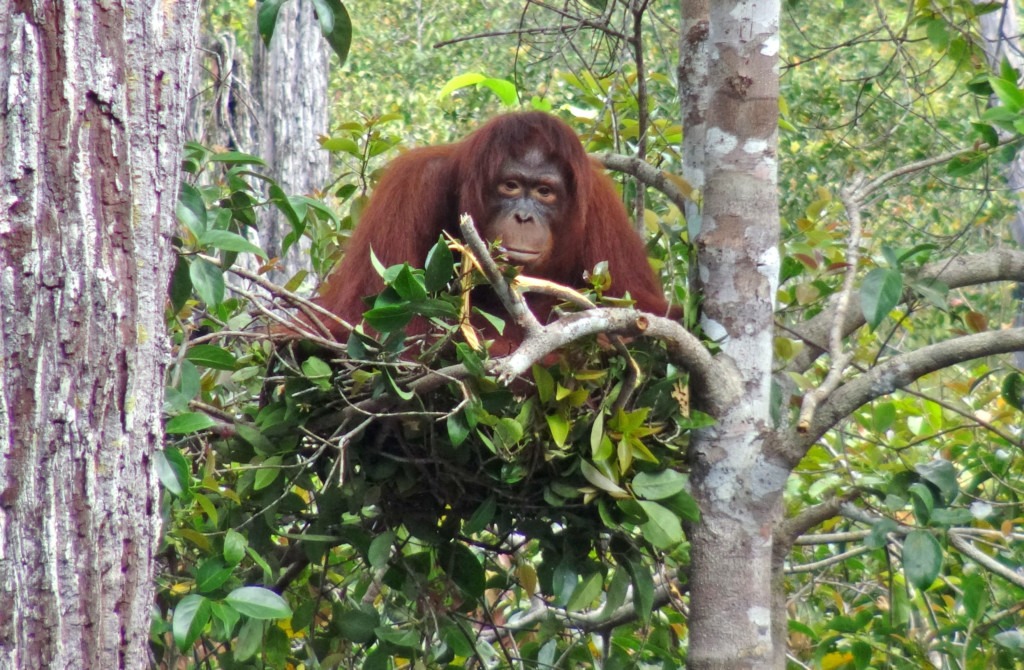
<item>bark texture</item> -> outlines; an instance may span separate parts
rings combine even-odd
[[[256,153],[267,162],[270,172],[287,194],[309,194],[324,187],[328,178],[328,153],[320,147],[317,136],[328,132],[328,107],[327,86],[330,62],[330,48],[322,35],[312,2],[290,2],[283,6],[278,17],[270,48],[265,48],[257,37],[253,70],[255,96],[259,105]],[[260,236],[268,253],[279,256],[283,240],[292,230],[284,217],[270,207],[261,213]],[[305,238],[280,260],[285,273],[272,273],[271,280],[284,281],[302,269],[308,269],[308,246]]]
[[[0,10],[0,311],[0,601],[0,668],[140,668],[148,665],[148,639],[153,599],[153,558],[160,531],[158,492],[151,457],[162,441],[163,371],[168,352],[164,322],[182,138],[181,129],[197,17],[197,0],[166,2],[6,2]]]
[[[1020,46],[1020,25],[1015,2],[1004,1],[998,10],[984,13],[979,18],[979,29],[981,36],[981,43],[990,67],[997,77],[1004,59],[1020,73],[1024,67],[1024,58]],[[1004,167],[1004,175],[1008,186],[1018,199],[1016,216],[1010,221],[1011,234],[1018,245],[1024,247],[1024,152],[1018,151],[1015,159]],[[1014,327],[1024,327],[1024,284],[1018,283],[1015,295],[1020,301]],[[1014,353],[1015,364],[1019,367],[1024,367],[1024,351],[1018,351]],[[998,100],[993,96],[993,105],[998,104]],[[980,0],[975,0],[975,4],[982,4]]]
[[[686,215],[697,251],[698,289],[702,297],[701,324],[704,332],[722,347],[718,358],[732,370],[730,381],[741,391],[726,404],[701,407],[717,418],[717,424],[698,433],[691,446],[693,493],[701,507],[702,520],[688,529],[692,550],[690,641],[688,667],[698,669],[770,668],[785,657],[772,640],[772,533],[788,471],[787,465],[765,453],[765,439],[772,430],[769,408],[771,377],[774,302],[779,267],[778,238],[777,165],[779,6],[775,1],[726,0],[712,3],[683,3],[680,67],[683,118],[686,130],[684,176],[703,192],[703,211]]]

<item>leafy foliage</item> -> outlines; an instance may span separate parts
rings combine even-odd
[[[314,3],[322,34],[343,65],[346,61],[352,41],[352,23],[345,5],[338,0],[308,0]],[[281,6],[288,0],[261,0],[257,15],[257,29],[266,47],[270,45]]]
[[[688,430],[708,422],[684,404],[686,382],[655,345],[635,341],[629,349],[646,374],[638,386],[624,380],[631,364],[595,342],[578,344],[506,389],[490,375],[487,354],[461,341],[459,322],[464,284],[457,255],[440,239],[421,269],[404,265],[380,269],[387,288],[368,305],[365,320],[344,347],[278,346],[257,331],[251,298],[226,271],[242,248],[264,258],[243,236],[254,204],[246,178],[267,179],[248,169],[259,161],[240,155],[215,155],[191,145],[189,171],[217,178],[207,187],[185,185],[181,193],[182,264],[206,273],[177,272],[172,324],[180,354],[169,373],[167,447],[157,460],[168,515],[160,602],[168,617],[155,627],[154,653],[167,664],[179,653],[227,667],[246,661],[273,667],[305,661],[327,667],[378,667],[389,658],[417,659],[428,664],[491,662],[511,652],[499,641],[514,632],[524,657],[546,663],[559,656],[584,665],[593,663],[586,633],[652,617],[688,558],[682,524],[700,516],[687,491],[684,461]],[[611,639],[640,657],[677,664],[681,653],[665,626],[644,646],[626,624]],[[292,225],[309,233],[342,223],[305,199],[277,195],[267,205],[293,210]],[[408,340],[404,331],[412,319],[428,319],[431,335]],[[569,632],[549,625],[557,616],[578,620]]]
[[[320,349],[276,350],[249,330],[249,307],[202,252],[230,262],[246,250],[237,240],[251,223],[247,168],[228,156],[216,165],[239,171],[182,196],[183,258],[175,283],[178,356],[170,374],[168,448],[157,460],[169,520],[155,654],[165,660],[185,649],[196,659],[229,667],[241,658],[270,668],[315,657],[323,667],[387,667],[405,660],[438,667],[481,663],[580,667],[683,663],[687,638],[685,525],[697,517],[687,490],[686,433],[705,419],[685,408],[684,378],[653,348],[633,342],[632,354],[649,374],[627,407],[615,408],[625,364],[591,343],[566,352],[509,392],[487,377],[487,356],[465,345],[451,319],[461,306],[443,245],[424,268],[383,268],[391,286],[368,310],[372,328],[352,338],[345,353]],[[845,2],[813,7],[797,0],[786,4],[780,152],[784,226],[775,351],[779,385],[772,413],[780,426],[792,421],[801,397],[822,383],[830,360],[795,366],[813,345],[792,334],[835,302],[851,262],[843,189],[854,172],[874,177],[944,151],[956,152],[919,175],[895,180],[873,200],[858,251],[851,311],[867,324],[843,343],[851,359],[843,380],[930,342],[1006,327],[1017,306],[1009,290],[954,288],[921,273],[930,263],[1003,244],[1002,222],[1013,210],[992,170],[1017,151],[1006,139],[1022,133],[1019,75],[1009,67],[989,73],[975,35],[977,16],[995,5]],[[812,447],[786,486],[787,517],[844,500],[842,510],[799,539],[786,560],[790,651],[793,662],[819,668],[920,667],[1018,667],[1024,655],[1019,616],[1024,590],[1006,575],[1024,563],[1020,540],[1022,375],[1001,359],[982,359],[932,374],[860,408]],[[367,38],[354,46],[339,89],[339,108],[369,110],[361,121],[339,120],[322,142],[340,166],[330,211],[279,192],[269,205],[290,208],[293,230],[313,241],[313,269],[321,275],[336,261],[382,160],[398,145],[447,139],[512,99],[506,82],[515,81],[518,96],[574,119],[589,150],[635,154],[644,134],[648,162],[678,173],[680,137],[672,78],[620,64],[561,72],[537,61],[502,70],[507,41],[469,41],[457,52],[428,48],[471,25],[508,26],[508,6],[366,2],[350,7]],[[681,213],[651,192],[640,213],[653,240],[649,248],[693,326],[700,311],[684,280],[692,252]],[[473,374],[421,393],[416,385],[425,371],[402,357],[402,329],[412,318],[428,318],[438,337],[425,345],[433,367],[459,363]],[[237,607],[230,594],[252,586],[280,594],[293,610],[271,624]],[[210,156],[192,146],[192,165],[210,168]],[[380,58],[397,43],[411,45],[400,58]],[[624,199],[634,203],[636,185],[624,180]],[[642,76],[649,97],[636,93]]]

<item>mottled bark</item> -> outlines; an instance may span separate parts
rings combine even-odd
[[[684,143],[686,176],[703,190],[703,206],[698,226],[688,218],[696,247],[703,333],[720,344],[724,360],[732,362],[734,381],[741,392],[727,404],[704,408],[716,417],[717,424],[696,434],[691,445],[693,493],[701,507],[702,520],[689,528],[692,552],[689,668],[771,668],[779,657],[772,638],[772,534],[789,468],[766,455],[764,447],[772,426],[769,414],[774,302],[779,268],[777,178],[778,70],[778,2],[726,1],[709,3],[705,19],[701,6],[684,3],[680,69],[685,134],[695,133]]]
[[[318,136],[328,132],[328,106],[327,83],[331,61],[329,47],[322,34],[311,2],[291,2],[284,6],[279,14],[270,48],[264,48],[261,41],[256,45],[253,69],[254,95],[259,103],[256,153],[266,160],[269,172],[288,194],[311,194],[325,186],[328,178],[328,154],[319,145]],[[270,208],[260,214],[260,237],[266,250],[272,255],[280,255],[283,239],[292,231],[286,219]],[[281,259],[285,273],[273,273],[270,278],[281,282],[302,269],[309,269],[308,246],[304,240]]]
[[[163,314],[173,253],[171,247],[181,151],[181,129],[196,22],[197,2],[59,2],[7,3],[0,10],[0,301],[0,601],[0,668],[140,668],[148,665],[147,645],[153,601],[153,557],[159,537],[159,504],[152,455],[162,442],[163,372],[168,353]]]

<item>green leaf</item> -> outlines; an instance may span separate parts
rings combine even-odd
[[[183,225],[198,239],[206,229],[207,221],[207,212],[205,203],[199,190],[193,186],[183,182],[181,182],[175,211],[178,221]]]
[[[935,494],[933,494],[932,489],[922,482],[917,482],[908,487],[908,491],[914,511],[914,514],[921,523],[927,523],[930,518],[935,505]]]
[[[364,318],[371,327],[382,333],[402,331],[413,317],[412,311],[407,303],[387,305],[376,306],[363,314]]]
[[[999,145],[999,140],[998,133],[992,125],[988,124],[976,122],[971,124],[975,131],[989,147],[994,148]]]
[[[553,439],[557,446],[560,448],[564,447],[570,430],[571,425],[565,417],[557,413],[545,415],[546,421]]]
[[[424,281],[427,292],[436,292],[444,289],[452,278],[454,270],[454,256],[442,236],[428,253],[424,267]]]
[[[190,278],[197,294],[208,306],[213,307],[220,305],[224,298],[225,286],[222,272],[219,267],[201,258],[194,258],[190,264],[189,269]]]
[[[962,601],[965,611],[970,619],[974,621],[979,621],[984,613],[988,602],[988,590],[984,579],[978,574],[966,574],[962,580]]]
[[[274,572],[266,561],[252,546],[246,548],[247,555],[262,569],[264,581],[271,581],[274,577]]]
[[[190,648],[198,637],[210,619],[211,610],[209,601],[203,596],[191,593],[183,598],[174,609],[172,617],[172,631],[175,643],[180,651],[184,652]]]
[[[468,547],[458,541],[440,547],[439,558],[441,567],[458,587],[468,596],[472,598],[482,598],[486,584],[486,577],[484,569],[479,559]]]
[[[633,478],[632,487],[635,494],[640,497],[650,500],[660,500],[671,497],[686,489],[688,478],[684,474],[670,470],[650,473],[646,472],[639,473]]]
[[[442,99],[463,88],[474,87],[485,87],[497,95],[505,106],[515,106],[518,102],[518,92],[514,83],[503,79],[488,77],[479,73],[465,73],[449,80],[442,88],[437,97]]]
[[[322,390],[327,392],[331,387],[331,380],[333,375],[333,371],[328,363],[315,356],[311,356],[302,362],[302,371],[304,376]]]
[[[602,444],[605,438],[604,429],[604,413],[599,411],[591,428],[590,439],[591,454],[596,461],[607,460],[607,454],[600,458],[598,455],[602,450]]]
[[[196,588],[202,593],[209,593],[221,587],[232,576],[232,569],[226,566],[220,557],[213,557],[203,562],[196,571]]]
[[[485,76],[479,73],[466,73],[452,78],[444,85],[438,95],[439,98],[443,98],[462,88],[473,86],[485,80]]]
[[[536,386],[539,399],[544,403],[550,402],[554,396],[555,383],[551,373],[547,368],[536,364],[532,366],[532,372]]]
[[[190,399],[199,397],[201,390],[201,377],[195,365],[191,362],[187,360],[183,361],[179,369],[180,378],[179,387],[182,394],[185,398]]]
[[[873,549],[882,548],[888,544],[888,535],[899,528],[895,521],[887,518],[883,518],[872,525],[870,533],[865,539],[865,545]]]
[[[231,231],[221,230],[210,230],[203,233],[199,238],[199,244],[202,246],[208,246],[227,251],[252,253],[266,260],[267,256],[263,250],[240,235]]]
[[[616,497],[627,498],[629,497],[628,493],[614,482],[603,474],[594,466],[582,459],[580,463],[581,472],[590,484]]]
[[[412,627],[406,628],[395,626],[378,626],[374,631],[379,639],[390,644],[409,649],[413,649],[418,647],[420,632]],[[375,668],[371,668],[368,670],[386,670],[391,667],[388,662],[390,654],[383,656],[379,661],[381,663]],[[366,669],[365,664],[362,668]]]
[[[185,358],[190,361],[199,366],[215,369],[233,371],[236,366],[236,358],[231,352],[219,346],[207,344],[201,344],[192,346],[187,350]]]
[[[896,408],[894,403],[889,401],[882,401],[874,404],[872,408],[870,427],[873,433],[878,434],[884,433],[892,427],[895,421],[896,415]]]
[[[513,419],[505,417],[498,420],[494,427],[494,435],[495,441],[498,447],[506,451],[513,451],[523,437],[524,433],[523,427],[519,423]]]
[[[383,278],[386,276],[387,270],[380,261],[371,247],[370,254],[370,258],[371,264],[377,274]]]
[[[495,330],[499,335],[504,333],[505,325],[505,320],[492,313],[482,310],[477,307],[473,307],[473,312],[484,318]]]
[[[256,452],[262,455],[270,455],[276,450],[276,446],[264,435],[262,431],[250,424],[239,422],[235,424],[235,430],[237,435],[252,446]]]
[[[180,312],[191,297],[193,288],[190,276],[190,269],[188,260],[184,257],[180,255],[176,258],[176,262],[172,276],[169,290],[173,311],[176,313]]]
[[[956,467],[950,462],[943,459],[937,459],[932,461],[915,466],[915,471],[926,481],[934,485],[939,491],[941,495],[941,502],[948,505],[956,498],[959,492]]]
[[[655,590],[651,572],[645,568],[641,562],[630,559],[624,559],[624,568],[629,572],[634,589],[634,601],[636,608],[636,612],[642,622],[646,625],[653,611]]]
[[[188,488],[189,478],[189,467],[178,450],[172,447],[168,447],[164,450],[155,452],[155,466],[158,477],[164,487],[174,494],[180,496]]]
[[[862,641],[856,641],[851,643],[850,650],[854,658],[854,664],[855,670],[868,670],[873,655],[872,646]]]
[[[414,391],[403,389],[393,377],[389,370],[384,370],[383,373],[384,378],[391,392],[404,401],[411,400],[415,395]]]
[[[490,495],[474,512],[470,518],[463,526],[463,533],[467,535],[471,535],[481,531],[493,520],[497,506],[496,498]]]
[[[233,151],[223,151],[225,152],[213,153],[207,158],[211,162],[219,162],[234,165],[252,165],[267,166],[266,162],[261,158],[257,156],[243,152]],[[268,1],[263,4],[273,4]]]
[[[647,521],[640,524],[644,539],[659,549],[669,549],[680,543],[684,537],[679,518],[668,509],[657,503],[640,499],[638,503],[648,517]]]
[[[373,610],[364,611],[359,609],[348,609],[335,616],[339,632],[342,637],[357,644],[369,644],[376,639],[375,630],[379,623],[379,615]]]
[[[276,22],[279,11],[285,0],[265,0],[259,4],[257,16],[257,23],[258,31],[262,39],[265,46],[269,47],[270,45]]]
[[[552,593],[556,603],[564,606],[572,595],[579,581],[579,576],[573,565],[563,556],[561,561],[555,567],[551,577],[552,585]]]
[[[1018,652],[1024,649],[1024,632],[1016,628],[1014,629],[1006,630],[996,634],[993,638],[997,644],[1005,648]]]
[[[625,603],[629,585],[630,579],[628,571],[621,567],[615,569],[607,588],[605,602],[602,609],[608,615],[614,613],[619,607]]]
[[[1024,107],[1024,93],[1015,82],[1000,78],[990,77],[989,82],[996,95],[1006,108],[1013,112],[1020,112]]]
[[[427,293],[425,288],[419,277],[413,271],[410,266],[404,265],[389,284],[402,299],[414,302],[424,301],[427,297]]]
[[[254,619],[266,620],[287,618],[292,615],[292,611],[288,604],[281,596],[266,588],[254,586],[246,586],[233,590],[224,600],[242,614]]]
[[[165,432],[172,435],[183,434],[188,434],[205,430],[213,427],[217,425],[213,419],[204,413],[189,412],[170,418],[165,425]]]
[[[352,42],[352,25],[350,17],[344,5],[338,0],[313,0],[320,23],[321,31],[328,43],[339,58],[339,65],[344,65]]]
[[[213,620],[220,625],[212,630],[212,634],[219,639],[226,639],[232,636],[236,625],[242,616],[232,608],[220,602],[212,601],[210,603]]]
[[[661,505],[668,509],[679,518],[688,520],[696,523],[700,521],[700,509],[695,499],[686,491],[680,491],[674,495],[659,501]]]
[[[868,273],[863,282],[860,293],[862,310],[865,317],[872,329],[877,328],[890,312],[900,301],[903,289],[903,279],[899,272],[889,269],[877,268]]]
[[[581,611],[591,606],[602,592],[603,578],[601,572],[595,572],[587,576],[578,584],[569,598],[566,607],[567,611]]]
[[[1005,402],[1011,406],[1019,410],[1024,411],[1024,375],[1015,371],[1007,375],[1002,384],[1001,391],[1001,395]]]
[[[949,287],[943,282],[934,278],[923,278],[912,283],[910,288],[930,305],[944,311],[949,308],[948,299]]]
[[[933,510],[928,521],[930,526],[948,528],[964,525],[969,525],[976,519],[971,509],[961,508],[938,508]]]
[[[926,32],[928,39],[932,46],[939,50],[945,50],[949,43],[949,35],[946,21],[942,19],[932,19],[927,23]]]
[[[234,650],[234,660],[239,662],[247,660],[259,652],[263,645],[265,629],[266,625],[264,621],[257,619],[249,619],[242,624]]]
[[[469,657],[474,654],[474,648],[470,639],[467,639],[467,631],[457,625],[449,624],[441,626],[441,636],[447,646],[458,656]]]
[[[484,86],[496,94],[505,106],[512,107],[518,103],[518,92],[514,83],[507,80],[496,78],[487,78],[479,82],[478,86]]]
[[[224,541],[223,557],[228,565],[237,565],[244,557],[247,545],[247,538],[236,530],[232,529],[228,529],[225,536]]]
[[[458,360],[464,365],[472,376],[480,378],[485,376],[486,372],[483,361],[477,352],[464,342],[460,342],[456,344],[456,352]]]
[[[453,447],[459,447],[464,442],[471,432],[471,429],[468,423],[464,412],[457,412],[459,413],[449,415],[446,422],[449,438]]]
[[[261,463],[259,469],[256,470],[254,483],[253,487],[255,491],[261,490],[273,483],[281,472],[281,464],[282,460],[280,456],[272,456]]]
[[[961,154],[952,158],[947,165],[947,172],[954,177],[967,177],[982,168],[988,161],[988,152],[977,151]]]
[[[914,530],[907,535],[903,543],[903,563],[905,575],[910,583],[923,592],[930,587],[939,574],[942,564],[942,549],[938,541],[928,532],[921,530]]]
[[[387,565],[396,537],[395,533],[389,530],[382,533],[376,537],[371,541],[367,555],[367,559],[371,567],[375,569],[381,568]]]

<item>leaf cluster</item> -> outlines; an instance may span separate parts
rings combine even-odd
[[[508,652],[494,642],[511,631],[521,642],[520,653],[539,662],[593,659],[585,641],[589,631],[650,619],[688,559],[683,526],[700,515],[688,492],[685,459],[688,432],[709,422],[686,406],[686,381],[658,346],[637,341],[628,350],[644,374],[639,383],[625,381],[631,364],[596,341],[576,343],[507,388],[490,375],[487,350],[475,345],[505,325],[496,315],[481,315],[488,329],[465,340],[464,301],[484,279],[461,271],[460,256],[440,239],[421,268],[377,266],[385,285],[345,344],[277,343],[260,332],[256,316],[267,302],[232,276],[242,251],[265,258],[244,236],[255,206],[278,206],[299,229],[338,222],[319,205],[279,193],[270,182],[271,202],[258,203],[251,188],[255,158],[233,154],[212,154],[192,145],[190,174],[223,167],[213,184],[183,187],[179,208],[181,262],[169,318],[178,354],[168,373],[167,446],[158,459],[166,522],[159,602],[165,614],[154,627],[154,654],[168,664],[180,655],[226,667],[248,662],[270,667],[313,660],[325,667],[385,667],[390,659],[409,658],[436,665],[491,662]],[[680,651],[670,627],[661,626],[645,642],[624,625],[617,639],[642,657],[678,662]],[[568,629],[547,625],[556,614],[580,620]],[[506,631],[499,622],[522,616],[534,622]],[[595,287],[609,279],[596,270]]]

